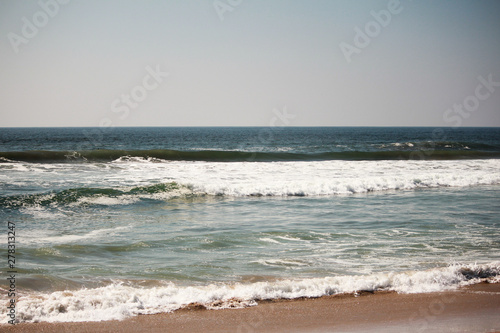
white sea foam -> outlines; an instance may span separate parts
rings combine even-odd
[[[500,160],[469,160],[467,161],[344,161],[251,163],[247,162],[227,163],[208,163],[198,162],[194,163],[176,162],[168,163],[168,170],[155,170],[182,184],[189,184],[194,191],[217,195],[240,196],[261,195],[265,196],[314,195],[330,195],[360,193],[389,190],[404,190],[431,187],[458,187],[482,185],[500,184]]]
[[[27,214],[32,216],[37,219],[41,219],[59,217],[64,217],[64,215],[61,211],[57,211],[49,210],[43,207],[39,206],[28,206],[20,209],[20,210],[23,214]]]
[[[289,267],[300,266],[309,266],[309,264],[303,260],[296,260],[288,259],[290,260],[278,259],[271,259],[263,260],[265,259],[260,259],[255,262],[257,262],[262,265],[267,266],[285,266]]]
[[[84,204],[103,205],[109,206],[116,205],[126,205],[131,204],[140,200],[141,199],[146,199],[161,200],[165,201],[173,198],[178,197],[189,195],[194,193],[186,187],[183,187],[169,191],[154,193],[149,193],[127,194],[122,195],[114,197],[99,195],[84,197],[80,198],[75,202],[70,205],[80,205]],[[122,190],[126,191],[131,189],[126,189],[122,188]]]
[[[278,236],[275,238],[277,238],[287,241],[299,242],[303,242],[307,240],[303,240],[299,238],[283,236]]]
[[[44,172],[45,165],[29,165],[41,173],[25,186],[20,183],[26,180],[26,172],[17,172],[10,174],[5,184],[13,187],[36,186],[43,188],[49,183],[57,191],[59,187],[63,189],[87,187],[123,189],[127,187],[144,186],[174,182],[184,186],[177,190],[154,194],[138,193],[116,197],[110,196],[104,197],[97,195],[79,198],[76,204],[120,205],[134,203],[142,198],[146,199],[167,200],[173,197],[194,194],[201,194],[235,196],[306,196],[343,195],[391,190],[409,190],[418,188],[461,187],[500,184],[500,159],[485,160],[403,161],[325,161],[291,162],[192,162],[181,161],[161,162],[156,160],[133,158],[123,158],[107,164],[65,164],[51,165],[50,172]]]
[[[23,235],[23,243],[28,244],[43,244],[47,243],[52,244],[64,244],[74,242],[80,242],[87,239],[94,240],[97,238],[107,238],[111,237],[116,234],[122,232],[131,228],[130,226],[121,226],[114,228],[109,228],[97,229],[87,233],[83,234],[77,234],[61,235],[53,236],[49,234],[43,235],[35,234],[30,237],[30,235]]]
[[[500,282],[500,261],[488,264],[478,265],[455,265],[423,271],[381,273],[358,276],[336,276],[295,280],[283,280],[251,283],[217,284],[202,286],[179,286],[169,282],[163,286],[151,288],[136,287],[118,283],[99,288],[68,291],[60,291],[47,294],[42,293],[28,294],[20,297],[17,303],[17,319],[21,322],[36,322],[41,321],[56,322],[98,321],[120,319],[140,314],[149,314],[174,311],[191,303],[199,303],[210,309],[242,307],[255,305],[259,300],[268,299],[311,297],[363,291],[389,290],[401,293],[411,293],[434,292],[454,289],[460,286],[476,283],[486,279],[492,282]],[[3,323],[7,322],[6,307],[0,307]]]
[[[116,205],[126,205],[131,204],[140,200],[140,197],[136,196],[127,195],[123,195],[118,197],[113,197],[101,195],[97,195],[93,196],[79,198],[76,202],[70,204],[70,206],[84,205],[86,204],[111,206]]]
[[[151,157],[143,158],[145,157],[127,156],[123,156],[113,161],[115,163],[131,163],[129,162],[138,163],[155,163],[164,162],[166,161],[158,158]]]
[[[260,238],[259,240],[270,243],[281,244],[281,243],[275,240],[270,238],[264,237],[265,238]]]

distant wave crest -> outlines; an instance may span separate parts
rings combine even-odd
[[[141,158],[153,161],[193,161],[226,162],[253,161],[258,162],[281,161],[314,161],[337,160],[441,160],[500,158],[500,151],[468,149],[470,148],[454,149],[447,141],[442,143],[418,145],[394,145],[390,148],[401,148],[394,150],[360,151],[337,151],[304,153],[276,151],[266,152],[238,151],[210,150],[184,151],[163,149],[143,150],[107,150],[75,151],[45,151],[41,150],[33,151],[0,152],[0,162],[6,162],[19,161],[35,163],[97,162],[108,162],[120,159],[133,158]]]

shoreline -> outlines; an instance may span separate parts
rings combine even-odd
[[[37,323],[6,324],[0,325],[0,331],[5,332],[132,332],[140,331],[155,332],[308,332],[328,332],[332,331],[351,332],[473,332],[500,332],[500,283],[479,283],[452,291],[414,294],[398,294],[394,292],[361,292],[358,297],[349,294],[287,300],[282,299],[262,301],[256,306],[239,309],[207,310],[200,306],[195,305],[169,313],[136,316],[121,321]]]

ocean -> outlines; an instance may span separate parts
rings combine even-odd
[[[174,311],[194,303],[212,309],[254,306],[265,299],[310,297],[366,291],[388,290],[403,293],[436,292],[485,281],[500,283],[500,128],[306,127],[145,127],[137,128],[0,128],[0,218],[3,230],[0,291],[6,306],[0,307],[1,323],[10,321],[8,301],[15,299],[15,322],[53,322],[110,320],[145,314]],[[15,263],[8,261],[8,249],[15,248]],[[9,276],[14,275],[15,296],[7,297],[12,286]]]

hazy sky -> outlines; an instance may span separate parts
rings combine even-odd
[[[46,0],[34,1],[0,0],[0,126],[270,126],[277,113],[285,113],[286,124],[293,126],[500,126],[500,1],[459,1],[393,0],[389,1],[331,0],[196,0],[160,1]]]

